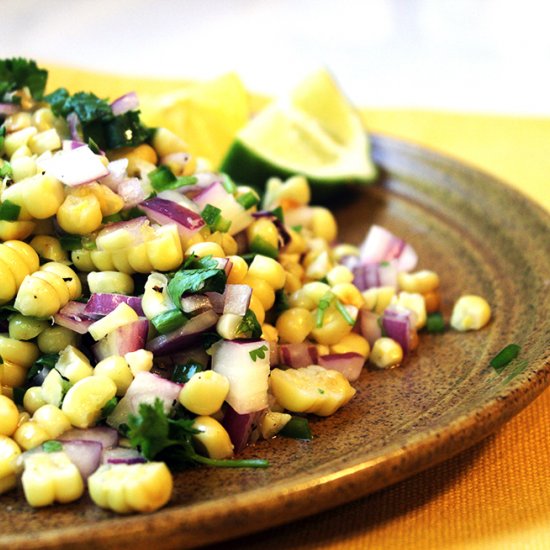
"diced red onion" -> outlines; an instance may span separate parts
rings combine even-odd
[[[213,309],[217,314],[221,315],[224,311],[224,307],[225,299],[224,294],[216,292],[208,292],[205,294],[208,299]]]
[[[242,284],[227,284],[224,293],[224,300],[223,313],[229,313],[237,315],[245,315],[249,307],[252,294],[252,290],[250,286]]]
[[[130,111],[136,110],[139,106],[139,100],[137,94],[134,92],[130,92],[114,100],[111,104],[111,108],[114,115],[118,116]]]
[[[183,241],[190,239],[196,233],[205,226],[205,221],[199,214],[175,202],[157,197],[143,201],[139,204],[139,208],[153,221],[163,225],[170,223],[175,223],[178,229],[178,233]]]
[[[368,341],[370,346],[372,347],[375,341],[382,336],[380,316],[377,314],[365,308],[361,308],[359,311],[358,319],[353,330],[356,330]]]
[[[138,315],[143,317],[144,313],[141,304],[141,297],[129,296],[121,294],[107,293],[92,293],[84,309],[84,314],[90,317],[102,317],[110,313],[122,303],[129,305]]]
[[[218,315],[212,310],[208,310],[187,321],[185,325],[174,331],[167,334],[160,335],[154,338],[147,343],[146,348],[155,354],[162,355],[181,351],[195,343],[203,332],[215,325],[218,319]]]
[[[287,365],[293,368],[299,368],[311,365],[318,364],[318,351],[316,345],[305,343],[297,343],[295,344],[281,344],[278,346],[279,358],[279,364]]]
[[[163,405],[164,412],[169,415],[183,385],[181,385],[170,381],[150,372],[140,372],[135,377],[128,389],[125,395],[119,402],[111,414],[107,419],[108,424],[116,428],[122,424],[127,424],[129,414],[137,414],[139,411],[139,405],[143,403],[149,404],[153,404],[156,399],[160,399]]]
[[[124,179],[118,184],[117,191],[124,201],[126,208],[131,208],[136,206],[146,199],[148,195],[141,182],[138,178],[133,177]]]
[[[60,151],[54,155],[50,159],[42,161],[42,167],[49,173],[66,185],[71,186],[77,186],[95,181],[107,175],[109,172],[107,168],[102,162],[99,156],[93,153],[87,145],[82,146],[71,150]]]
[[[228,276],[231,270],[232,266],[232,262],[227,258],[214,257],[213,259],[216,261],[217,265],[216,267],[219,269],[223,269],[226,275]]]
[[[105,464],[128,464],[145,463],[146,459],[135,449],[122,447],[117,447],[103,450],[100,463]]]
[[[92,473],[96,471],[100,464],[102,452],[102,445],[99,441],[87,440],[66,440],[62,442],[63,446],[63,450],[67,455],[71,462],[76,466],[85,481]]]
[[[360,260],[359,256],[353,255],[347,255],[342,257],[339,261],[340,264],[343,265],[349,269],[353,271],[356,267],[360,265]]]
[[[0,115],[10,116],[18,112],[19,110],[19,106],[15,104],[9,103],[0,103]]]
[[[228,232],[231,236],[243,230],[250,224],[252,217],[235,198],[231,193],[228,193],[220,182],[216,181],[200,192],[193,198],[194,202],[198,205],[201,211],[209,204],[220,209],[224,218],[231,221],[231,225]]]
[[[263,410],[240,414],[228,404],[223,417],[222,424],[229,436],[234,447],[234,451],[237,455],[246,447],[251,434],[263,412]]]
[[[82,142],[82,136],[79,130],[80,126],[80,121],[76,112],[72,112],[67,115],[66,119],[67,121],[69,132],[73,141]]]
[[[352,352],[346,352],[348,353],[320,355],[317,364],[327,369],[336,370],[340,372],[350,381],[354,381],[358,379],[365,363],[365,358],[360,354]]]
[[[204,311],[208,309],[212,309],[213,307],[212,303],[207,295],[199,294],[192,294],[187,296],[183,296],[181,299],[182,312],[187,313],[194,313]],[[216,293],[210,293],[213,294],[218,294]]]
[[[85,144],[84,142],[75,140],[63,140],[62,145],[62,150],[65,151],[69,151],[84,146]]]
[[[376,263],[398,259],[398,267],[400,271],[408,271],[415,268],[417,260],[417,255],[410,245],[381,226],[372,225],[365,239],[360,247],[361,264]]]
[[[118,190],[119,186],[123,180],[127,179],[128,158],[122,158],[109,162],[107,167],[109,172],[106,176],[101,179],[101,183],[108,186],[112,190],[116,192]]]
[[[149,323],[147,319],[140,319],[131,323],[122,326],[112,331],[92,346],[92,350],[98,362],[112,355],[117,355],[124,356],[125,354],[145,348],[149,329]]]
[[[55,323],[80,334],[85,334],[94,320],[89,317],[85,312],[86,304],[74,301],[69,301],[65,306],[54,315],[54,319]]]
[[[401,347],[404,354],[408,354],[413,328],[410,312],[399,310],[390,306],[384,310],[382,317],[382,324],[385,334],[397,342]]]
[[[366,263],[355,266],[352,270],[354,277],[353,284],[361,291],[376,287],[389,286],[397,288],[398,262],[395,260],[384,261],[376,263]]]
[[[268,380],[270,371],[269,358],[269,343],[263,340],[224,340],[216,343],[211,347],[212,357],[212,370],[227,377],[230,387],[226,400],[237,413],[244,414],[258,411],[268,407]],[[251,353],[261,349],[264,353]]]
[[[117,446],[119,442],[119,435],[117,431],[109,427],[97,426],[85,429],[73,428],[63,433],[58,439],[63,442],[76,440],[81,441],[86,441],[99,442],[103,449]]]

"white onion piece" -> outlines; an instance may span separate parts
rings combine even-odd
[[[223,313],[231,313],[237,315],[245,315],[249,307],[252,294],[252,289],[250,286],[242,284],[227,284],[224,293],[224,298]]]
[[[170,381],[150,372],[140,372],[135,377],[128,389],[125,395],[119,402],[111,414],[107,417],[107,423],[112,427],[117,428],[122,424],[126,424],[128,419],[129,414],[137,414],[139,411],[139,405],[143,403],[149,404],[153,404],[156,399],[160,399],[163,405],[164,412],[169,415],[183,385],[181,385]]]
[[[127,178],[128,158],[122,158],[109,162],[108,167],[108,174],[101,179],[101,183],[108,186],[112,190],[116,192],[120,184],[123,180]]]
[[[269,356],[269,343],[263,340],[236,340],[232,341],[222,340],[212,346],[212,370],[227,377],[231,385],[226,400],[238,414],[244,414],[262,410],[268,406],[268,380],[270,371]],[[264,346],[265,350],[259,351]]]
[[[71,186],[76,186],[95,181],[109,174],[108,168],[102,162],[100,156],[94,154],[86,144],[75,149],[62,151],[57,152],[51,159],[42,163],[43,169],[50,174],[66,185]]]
[[[116,447],[109,449],[104,449],[101,456],[101,464],[133,464],[146,462],[146,460],[136,449],[123,447]]]
[[[218,208],[221,210],[221,214],[225,219],[232,220],[228,232],[231,236],[243,230],[251,223],[252,219],[251,215],[237,201],[233,195],[227,192],[221,183],[217,181],[210,185],[193,198],[194,202],[198,205],[201,211],[209,204]]]
[[[124,201],[126,208],[131,208],[136,206],[147,198],[148,194],[139,178],[132,177],[123,179],[117,186],[117,193],[121,196]]]
[[[365,308],[361,308],[358,315],[358,319],[354,328],[357,328],[359,333],[369,342],[370,347],[373,347],[375,341],[382,336],[380,324],[380,316],[377,314]]]
[[[102,453],[102,445],[99,441],[83,440],[67,440],[62,443],[64,452],[66,453],[72,463],[76,466],[85,481],[92,473],[96,471],[100,464]]]

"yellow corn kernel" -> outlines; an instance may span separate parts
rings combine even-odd
[[[131,295],[134,290],[134,282],[132,277],[127,274],[114,271],[98,272],[93,272],[88,273],[87,278],[88,286],[91,293],[113,293]]]
[[[189,381],[184,385],[179,394],[178,400],[186,409],[195,414],[209,416],[219,411],[229,391],[229,380],[223,375],[208,369],[207,371],[199,372],[193,375]]]
[[[314,299],[309,292],[305,293],[303,287],[301,287],[290,293],[288,300],[290,307],[302,307],[311,311],[315,309],[317,303]],[[287,281],[289,278],[291,274],[287,274]]]
[[[352,305],[358,308],[360,308],[365,304],[365,300],[360,291],[351,283],[338,283],[333,286],[332,289],[333,294],[344,304],[348,305]]]
[[[134,376],[141,372],[147,372],[151,370],[153,365],[153,353],[144,349],[140,349],[135,351],[126,353],[124,357],[129,366],[130,370]]]
[[[220,316],[216,325],[216,330],[219,335],[226,340],[230,340],[234,339],[238,337],[239,329],[243,319],[243,316],[230,313],[227,313]]]
[[[64,452],[47,453],[43,452],[38,452],[27,457],[24,462],[24,470],[21,481],[27,502],[34,507],[51,506],[54,502],[67,503],[78,499],[84,493],[84,484],[80,472]]]
[[[40,445],[51,438],[50,437],[46,430],[37,423],[31,420],[19,426],[13,435],[13,439],[23,450],[27,451]]]
[[[28,264],[26,256],[21,254],[18,250],[13,248],[5,243],[0,244],[0,261],[9,268],[17,286],[20,287],[25,277],[31,273],[31,269]],[[19,241],[11,241],[12,243]]]
[[[12,161],[16,161],[17,159],[24,158],[33,158],[34,160],[35,156],[32,153],[27,145],[23,145],[14,151],[12,155],[10,157],[10,163],[12,163]]]
[[[248,285],[252,288],[253,294],[261,303],[265,311],[269,310],[274,305],[275,299],[275,293],[273,289],[267,281],[263,279],[251,276],[249,271],[242,284]]]
[[[327,284],[320,282],[309,282],[302,287],[301,291],[306,298],[310,298],[316,306],[319,302],[331,289]]]
[[[123,356],[113,355],[104,359],[97,363],[94,369],[94,376],[105,376],[111,379],[116,384],[116,396],[123,396],[133,380],[133,375],[127,362]]]
[[[21,426],[24,423],[30,421],[30,417],[31,418],[28,412],[26,411],[21,411],[23,412],[19,412],[18,418],[18,422],[17,427]]]
[[[14,402],[4,395],[0,395],[0,435],[5,436],[11,436],[17,428],[19,416],[19,412]]]
[[[112,255],[113,254],[111,251],[103,250],[92,250],[90,253],[90,259],[93,263],[94,269],[102,271],[115,271],[116,269],[113,262]]]
[[[161,271],[168,271],[177,269],[181,264],[183,260],[183,255],[180,238],[175,224],[167,224],[156,229],[157,237],[154,239],[145,243],[148,257],[154,269]]]
[[[262,418],[260,424],[260,430],[261,434],[264,439],[269,439],[277,435],[292,418],[290,414],[272,411],[268,411]]]
[[[27,371],[27,369],[19,364],[4,359],[3,363],[0,363],[0,381],[4,386],[8,386],[13,388],[23,386],[25,382]]]
[[[45,404],[34,412],[32,417],[32,421],[37,423],[40,427],[46,431],[50,439],[55,439],[63,433],[71,428],[71,423],[67,417],[59,408],[49,404]]]
[[[378,314],[382,314],[385,309],[390,305],[392,299],[396,293],[395,288],[390,286],[384,287],[375,287],[362,292],[363,297],[365,301],[364,307]]]
[[[30,241],[30,245],[40,257],[51,261],[60,262],[68,262],[68,257],[66,251],[61,246],[58,238],[48,235],[37,235]]]
[[[252,222],[246,229],[248,240],[251,248],[264,246],[266,245],[277,250],[279,246],[279,233],[277,228],[274,223],[266,218],[259,218]]]
[[[277,319],[276,326],[280,340],[284,343],[300,343],[304,341],[315,326],[315,321],[311,313],[308,309],[297,307],[293,307],[284,311]]]
[[[320,237],[329,242],[335,241],[337,234],[337,226],[336,221],[332,213],[327,209],[323,207],[313,207],[313,214],[311,222],[311,229],[316,237]]]
[[[173,481],[171,473],[165,464],[161,462],[150,462],[142,464],[106,464],[99,467],[87,480],[89,493],[92,499],[97,506],[120,513],[140,512],[145,513],[152,512],[164,506],[170,499],[173,487]]]
[[[63,378],[69,381],[69,383],[73,385],[77,382],[94,374],[94,370],[85,354],[83,353],[73,345],[70,344],[61,349],[55,368]]]
[[[379,368],[390,368],[399,366],[403,359],[403,351],[399,343],[392,339],[387,337],[381,337],[376,340],[373,345],[369,358],[370,362]]]
[[[348,323],[337,309],[332,306],[325,310],[323,318],[323,323],[321,327],[316,326],[311,330],[311,335],[318,343],[328,345],[334,345],[341,341],[343,337],[350,333],[353,327]]]
[[[211,256],[223,258],[225,255],[224,251],[220,245],[216,243],[212,242],[203,242],[192,245],[186,249],[184,254],[186,257],[189,256],[194,255],[200,258],[211,255]]]
[[[33,154],[40,155],[48,151],[53,151],[61,148],[61,140],[56,128],[51,128],[46,130],[39,132],[30,138],[28,142],[28,146]]]
[[[398,275],[398,283],[401,290],[411,293],[417,293],[424,294],[438,288],[440,283],[438,274],[429,270],[422,270],[414,273],[400,272]]]
[[[124,156],[128,158],[136,157],[146,161],[152,164],[157,164],[158,160],[158,156],[155,150],[149,145],[145,144],[141,144],[130,151],[130,152]]]
[[[330,346],[330,352],[336,354],[341,354],[351,352],[361,354],[364,358],[368,357],[370,351],[370,347],[368,342],[365,338],[358,334],[353,332],[351,332],[345,336],[336,344]]]
[[[36,135],[38,133],[37,129],[31,126],[27,126],[29,127],[22,128],[6,135],[4,139],[4,150],[7,156],[11,157],[14,152],[20,147],[26,145],[32,136]]]
[[[338,284],[347,283],[353,283],[354,276],[350,269],[345,266],[341,265],[337,265],[328,272],[326,276],[329,285],[333,286]]]
[[[10,221],[0,220],[0,240],[5,241],[16,239],[21,240],[25,239],[30,236],[36,227],[36,223],[33,221]]]
[[[28,389],[25,393],[23,399],[23,407],[28,413],[32,414],[41,407],[47,403],[44,398],[42,391],[42,387],[38,386],[33,386]]]
[[[20,181],[33,176],[36,175],[37,171],[36,161],[33,157],[25,156],[21,156],[19,157],[13,158],[10,162],[12,169],[12,178],[15,183],[20,182]]]
[[[328,416],[332,414],[351,399],[355,393],[355,389],[350,384],[348,380],[338,371],[326,369],[315,364],[304,368],[282,370],[277,368],[272,370],[270,379],[272,392],[277,402],[287,410],[300,413],[311,413],[321,416]]]
[[[99,183],[92,183],[87,186],[96,197],[98,199],[103,216],[110,216],[119,212],[124,208],[124,201],[122,197],[103,184]]]
[[[223,232],[216,231],[206,238],[206,242],[212,242],[218,244],[222,249],[225,256],[237,255],[238,247],[236,240],[230,234]],[[187,243],[188,247],[192,245]]]
[[[5,334],[0,334],[0,356],[4,360],[17,363],[25,368],[29,368],[38,358],[40,354],[37,346],[31,342],[23,342],[9,337]]]
[[[40,132],[50,129],[54,126],[54,116],[52,110],[48,107],[44,107],[36,110],[32,115],[32,123],[37,129]]]
[[[7,133],[12,133],[17,131],[28,127],[32,125],[32,121],[31,114],[24,111],[20,111],[9,116],[5,119],[4,123],[5,129]]]
[[[402,291],[397,296],[392,297],[391,304],[407,309],[413,312],[415,321],[415,328],[420,329],[426,324],[427,316],[424,297],[422,294],[405,292],[406,291]]]
[[[332,268],[333,266],[327,251],[322,251],[313,261],[309,263],[306,269],[306,277],[311,280],[318,280],[323,279]]]
[[[61,405],[65,388],[64,381],[59,372],[54,368],[48,373],[41,386],[41,396],[45,403],[53,404],[58,407]],[[37,394],[36,398],[38,402],[39,397]]]
[[[466,295],[460,297],[454,305],[450,322],[452,327],[456,330],[463,331],[474,330],[478,330],[482,328],[489,322],[491,315],[491,309],[487,301],[482,297],[475,295]]]
[[[80,428],[87,428],[94,425],[100,417],[102,408],[116,395],[117,389],[116,385],[109,377],[98,375],[82,379],[70,388],[65,396],[62,406],[62,410],[67,416],[73,426]]]
[[[261,338],[270,342],[277,342],[279,337],[277,328],[272,325],[267,323],[262,323],[262,333]]]
[[[59,297],[55,289],[52,285],[40,278],[31,276],[27,276],[23,282],[19,289],[13,306],[24,315],[42,318],[50,317],[59,311],[61,304]]]
[[[358,247],[350,244],[342,244],[335,246],[332,250],[332,254],[335,261],[339,262],[343,258],[347,256],[355,256],[359,258],[360,252]]]
[[[286,279],[285,270],[281,264],[272,258],[258,254],[254,258],[249,267],[248,274],[253,277],[267,281],[270,286],[275,290],[283,289]]]
[[[180,152],[187,152],[188,147],[184,140],[174,133],[166,128],[156,128],[156,130],[153,137],[152,144],[154,148],[160,157],[163,157],[170,154]]]
[[[200,432],[192,436],[193,442],[197,447],[200,454],[204,454],[210,458],[217,459],[223,459],[233,457],[233,446],[226,430],[219,422],[210,416],[198,416],[194,419],[193,428]]]
[[[73,264],[79,271],[88,272],[95,271],[96,267],[92,259],[90,251],[82,249],[71,251],[71,260]]]
[[[259,298],[253,294],[250,301],[249,308],[255,315],[257,320],[260,325],[265,321],[265,310]]]
[[[227,284],[241,284],[245,278],[247,274],[248,270],[248,265],[244,259],[240,256],[236,255],[231,255],[227,257],[231,262],[232,266],[227,279]]]
[[[68,195],[59,208],[57,212],[57,220],[61,228],[68,233],[79,235],[85,235],[91,233],[96,230],[101,226],[103,216],[99,202],[93,193],[85,196]]]
[[[286,293],[292,294],[302,288],[302,283],[301,279],[292,273],[287,271],[284,276],[286,276],[284,289]]]
[[[73,300],[80,297],[82,293],[82,286],[79,278],[75,271],[71,267],[59,262],[48,262],[40,267],[40,271],[48,271],[59,275],[64,281],[69,291],[70,299]]]
[[[139,318],[136,312],[130,306],[125,303],[120,303],[115,309],[104,317],[93,323],[89,326],[88,331],[96,341],[101,339],[111,332],[122,326],[126,325],[138,320]]]
[[[304,237],[299,232],[294,229],[287,227],[287,231],[290,236],[290,242],[286,245],[284,249],[285,253],[289,253],[302,254],[307,251],[307,243]]]
[[[14,488],[17,483],[17,460],[21,453],[20,449],[16,442],[8,436],[0,434],[0,495]]]
[[[70,298],[70,293],[68,288],[63,278],[56,273],[49,271],[40,270],[32,274],[32,277],[40,279],[50,284],[54,288],[57,295],[59,299],[60,305],[62,307],[67,304]]]

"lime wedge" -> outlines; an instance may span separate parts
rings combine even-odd
[[[229,73],[213,80],[184,87],[166,94],[140,94],[140,107],[142,119],[149,127],[162,126],[168,128],[185,140],[191,152],[209,160],[213,166],[218,166],[234,139],[236,133],[248,122],[250,115],[249,97],[241,80],[235,73]]]
[[[322,185],[327,190],[345,183],[369,183],[376,177],[376,169],[371,159],[368,138],[359,115],[341,92],[331,75],[324,69],[315,73],[300,83],[289,96],[272,102],[237,133],[236,138],[219,168],[238,182],[252,185],[263,186],[269,177],[274,176],[285,178],[295,174],[305,175],[317,192]]]

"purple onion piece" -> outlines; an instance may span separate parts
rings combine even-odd
[[[394,339],[401,347],[405,356],[408,353],[412,332],[412,324],[409,312],[403,312],[387,307],[382,316],[382,324],[384,331],[388,337]]]
[[[224,294],[223,314],[228,313],[239,315],[245,315],[249,307],[252,295],[252,289],[250,286],[242,284],[227,284]]]
[[[140,316],[145,316],[141,304],[141,297],[129,296],[121,294],[109,293],[93,293],[85,306],[84,311],[85,314],[91,317],[102,317],[110,313],[122,303],[124,303],[131,307]]]
[[[149,323],[147,319],[138,319],[138,320],[123,326],[119,327],[100,340],[92,346],[93,354],[98,362],[112,355],[118,355],[123,356],[127,353],[139,350],[145,348],[149,329]]]
[[[377,314],[365,308],[359,309],[358,319],[355,326],[358,328],[358,332],[368,341],[370,346],[372,347],[375,341],[382,336],[381,323],[380,316]]]
[[[199,313],[213,308],[213,305],[207,295],[199,294],[189,294],[191,295],[181,297],[181,301],[182,311],[185,313]],[[216,293],[208,293],[211,294],[218,294]]]
[[[124,201],[126,208],[132,208],[138,205],[147,198],[148,193],[146,192],[138,178],[133,177],[131,178],[125,178],[117,185],[117,193],[121,196]]]
[[[237,413],[228,403],[222,422],[222,425],[226,430],[233,444],[235,453],[238,454],[246,447],[252,432],[263,413],[263,410],[242,414]]]
[[[54,319],[55,323],[80,334],[84,334],[88,332],[88,328],[94,321],[85,312],[86,304],[74,301],[69,301],[59,312],[54,315]]]
[[[278,346],[279,364],[283,364],[295,368],[300,368],[315,364],[318,364],[318,353],[316,345],[305,343],[299,343],[297,344],[282,344]]]
[[[18,112],[19,110],[19,106],[15,104],[9,103],[0,103],[0,115],[10,116]]]
[[[134,92],[130,92],[114,100],[111,104],[111,108],[114,115],[118,116],[130,111],[136,110],[139,106],[139,100],[137,94]]]
[[[86,480],[99,467],[103,448],[101,442],[90,440],[62,440],[63,450],[71,461],[78,469],[83,479]]]
[[[88,441],[100,443],[103,449],[117,446],[119,442],[119,435],[117,431],[111,428],[102,426],[97,426],[91,428],[83,429],[77,428],[73,428],[63,433],[58,439],[63,442],[68,441]]]
[[[360,354],[352,352],[347,352],[349,353],[320,355],[317,363],[321,366],[327,369],[336,370],[340,372],[350,381],[354,381],[358,379],[365,363],[365,358]]]
[[[217,314],[221,315],[224,311],[225,298],[224,294],[216,292],[206,292],[205,295],[209,301],[213,309]]]
[[[146,459],[135,449],[120,447],[116,447],[109,449],[104,449],[102,453],[101,460],[101,464],[128,464],[145,463]]]

